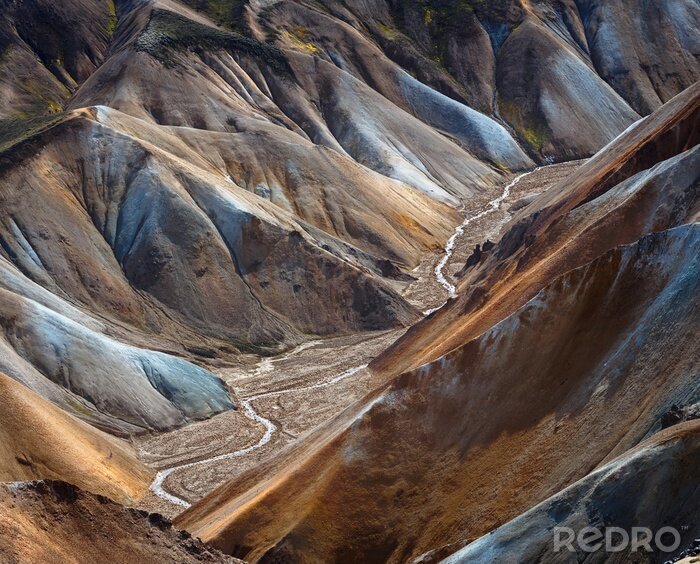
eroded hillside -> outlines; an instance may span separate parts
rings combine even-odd
[[[681,525],[695,476],[695,418],[698,403],[698,186],[700,182],[700,9],[694,0],[0,0],[0,480],[21,481],[0,492],[1,551],[16,560],[98,560],[107,550],[118,560],[372,562],[509,559],[515,551],[549,562],[546,533],[529,531],[562,522],[583,526],[604,512],[607,523],[624,525],[623,512],[611,511],[638,487],[664,492],[665,510],[654,514],[655,524],[673,518]],[[122,507],[92,494],[177,517],[177,525],[223,550],[226,556],[174,531],[162,518]],[[648,492],[625,507],[641,516],[662,494]],[[689,545],[697,528],[684,528],[684,545]],[[614,472],[638,473],[636,480],[621,480]]]
[[[365,561],[407,561],[438,547],[475,539],[564,488],[657,430],[673,405],[690,405],[698,395],[697,317],[698,269],[697,227],[699,170],[697,138],[698,88],[688,90],[600,153],[560,185],[539,197],[511,220],[510,230],[481,263],[465,272],[458,297],[418,325],[376,361],[385,374],[409,361],[423,364],[397,375],[265,468],[271,475],[262,481],[249,473],[218,490],[180,517],[178,523],[227,551],[255,561],[262,558],[337,560],[347,554]]]

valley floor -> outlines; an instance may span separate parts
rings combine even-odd
[[[444,275],[449,280],[454,280],[455,274],[461,270],[477,244],[482,244],[488,240],[495,242],[501,238],[503,226],[510,220],[515,209],[526,203],[532,197],[544,191],[566,177],[585,161],[579,160],[543,167],[523,177],[510,191],[509,197],[505,199],[499,208],[471,223],[461,236],[457,239],[453,254],[444,269]],[[443,256],[441,252],[426,256],[419,267],[414,270],[413,275],[417,279],[402,292],[408,301],[423,311],[440,307],[448,297],[447,292],[438,281],[434,270]],[[465,209],[462,215],[466,218],[475,216],[489,206],[483,202],[478,202],[472,207]]]
[[[400,336],[404,330],[398,330],[310,341],[285,354],[270,359],[245,354],[234,364],[209,368],[220,376],[230,388],[238,409],[174,431],[134,437],[134,442],[141,460],[161,473],[142,505],[146,509],[172,517],[220,485],[252,468],[362,397],[371,389],[372,376],[365,366]],[[513,211],[572,172],[581,161],[545,167],[523,177],[510,191],[509,195],[498,208],[470,223],[455,242],[454,250],[442,272],[446,279],[454,281],[454,276],[463,266],[476,244],[498,240]],[[401,289],[411,303],[423,311],[438,307],[448,298],[448,292],[437,280],[436,269],[444,256],[444,251],[429,255],[413,273],[416,280]],[[465,218],[473,217],[488,208],[488,203],[481,202],[463,213]]]

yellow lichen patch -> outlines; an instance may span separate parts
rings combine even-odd
[[[48,109],[49,113],[58,113],[63,111],[62,107],[59,104],[52,100],[48,100]]]
[[[505,173],[507,173],[511,172],[509,168],[503,163],[497,160],[491,161],[494,166]]]
[[[321,51],[314,43],[308,40],[309,32],[304,27],[299,27],[289,32],[284,32],[283,35],[288,41],[294,49],[313,55],[318,55]]]
[[[524,137],[529,144],[534,148],[538,150],[541,150],[546,139],[546,135],[541,131],[537,129],[530,127],[525,128],[520,131]]]
[[[113,0],[108,0],[108,8],[109,14],[107,26],[107,32],[109,37],[112,37],[115,31],[117,22],[116,12],[115,5]]]
[[[378,24],[378,28],[381,34],[386,38],[390,40],[394,40],[398,39],[401,35],[397,30],[384,24]]]

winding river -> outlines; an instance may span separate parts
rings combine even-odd
[[[263,393],[246,398],[241,401],[242,412],[247,418],[263,426],[265,431],[261,438],[254,444],[241,449],[197,461],[176,466],[159,471],[149,489],[158,497],[168,502],[184,508],[191,507],[188,502],[166,491],[164,485],[165,480],[174,473],[179,471],[246,455],[261,448],[267,444],[278,430],[275,424],[255,411],[252,404],[256,400],[331,386],[365,369],[368,365],[362,365],[350,369],[329,379],[301,387]],[[500,196],[490,201],[485,209],[478,213],[465,219],[448,241],[445,248],[445,253],[434,270],[437,281],[445,288],[451,298],[457,297],[456,286],[447,280],[444,271],[452,257],[458,240],[468,226],[473,222],[500,209],[501,205],[510,195],[511,189],[527,176],[538,171],[544,167],[538,167],[516,177],[505,186]],[[264,360],[259,369],[260,374],[270,371],[274,360]],[[295,354],[318,343],[314,341],[300,346],[285,357]],[[424,312],[427,316],[438,308]]]
[[[164,485],[165,480],[175,472],[191,468],[246,455],[261,448],[268,443],[278,430],[275,424],[255,411],[252,405],[254,401],[261,399],[331,386],[354,375],[367,367],[366,364],[345,371],[331,378],[314,384],[282,390],[266,392],[252,396],[241,401],[242,412],[247,418],[264,426],[265,431],[261,438],[254,444],[238,450],[197,461],[176,466],[159,471],[149,489],[158,497],[168,502],[187,509],[191,505],[186,501],[166,491]],[[295,354],[300,351],[296,350],[289,354]]]
[[[444,255],[437,265],[434,270],[437,281],[445,288],[451,298],[457,297],[456,286],[448,281],[444,273],[445,268],[451,259],[454,252],[457,240],[461,236],[468,225],[481,218],[500,209],[501,205],[510,195],[511,190],[515,186],[524,178],[540,170],[545,167],[537,167],[531,171],[521,174],[515,178],[505,186],[501,195],[493,200],[490,201],[485,209],[478,213],[465,219],[448,241],[446,246]],[[425,313],[428,314],[437,310],[433,309]]]

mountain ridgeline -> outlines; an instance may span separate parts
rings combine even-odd
[[[553,526],[633,526],[635,516],[649,526],[679,526],[684,547],[700,534],[688,507],[697,503],[699,366],[700,6],[694,0],[0,0],[0,453],[0,491],[0,530],[21,518],[17,543],[4,539],[0,549],[19,561],[43,560],[50,551],[79,563],[110,550],[135,561],[424,562],[559,561],[549,550]],[[208,463],[242,460],[236,472],[184,487],[192,508],[165,506],[179,533],[162,517],[121,507],[115,502],[161,509],[173,469],[211,470]],[[312,356],[324,378],[306,381],[292,370],[312,351],[339,343],[337,353]],[[287,428],[286,412],[303,391],[313,427]],[[327,418],[315,402],[338,382],[355,387],[332,398]],[[345,350],[369,341],[361,361],[343,366]],[[190,454],[143,447],[148,444],[191,445]],[[81,556],[69,541],[75,537],[88,547]]]

